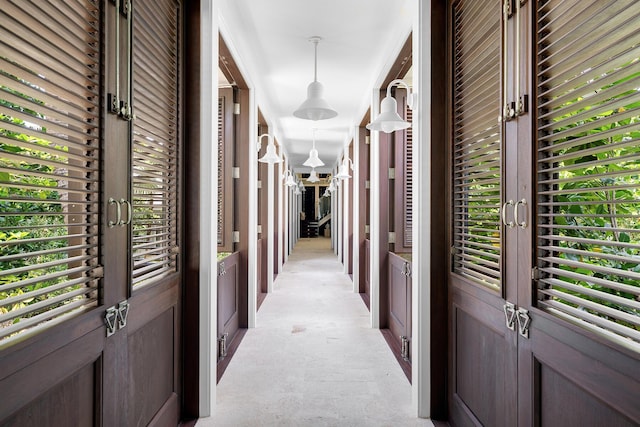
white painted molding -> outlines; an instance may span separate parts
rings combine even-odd
[[[431,247],[430,243],[431,213],[431,136],[430,132],[431,102],[431,2],[416,1],[412,51],[413,55],[413,81],[418,113],[413,115],[413,152],[414,160],[413,201],[414,211],[412,238],[413,242],[412,257],[412,343],[411,347],[412,373],[412,401],[416,416],[429,419],[431,412],[431,378],[430,374],[431,336],[430,275]]]
[[[247,168],[249,172],[249,190],[248,195],[249,199],[248,210],[249,208],[248,245],[248,328],[255,328],[256,325],[258,281],[257,260],[257,244],[258,238],[257,234],[258,216],[258,208],[257,204],[258,194],[257,181],[258,183],[258,152],[254,149],[249,149],[249,164]],[[248,123],[253,124],[258,123],[258,107],[255,100],[255,92],[251,87],[249,90],[249,112]],[[258,141],[258,131],[257,126],[249,125],[249,141]],[[249,147],[253,147],[250,142]]]
[[[379,144],[380,146],[379,132],[371,132],[370,143],[369,147],[371,163],[370,170],[370,243],[370,269],[369,273],[370,293],[370,319],[372,328],[380,328],[380,302],[379,298],[380,286],[379,276],[380,266],[380,190],[381,186],[380,161]],[[379,114],[380,94],[380,88],[374,88],[372,94],[371,117],[375,117]]]
[[[277,202],[274,198],[274,164],[269,162],[267,169],[268,174],[267,185],[267,223],[266,232],[261,234],[267,245],[267,292],[269,293],[273,292],[274,260],[274,209]]]
[[[283,264],[283,246],[284,242],[283,238],[284,232],[284,191],[281,186],[281,177],[284,172],[284,160],[278,164],[278,173],[275,180],[274,186],[279,186],[277,206],[278,235],[277,237],[278,241],[277,249],[278,263],[278,271],[281,271]]]
[[[359,201],[361,196],[359,191],[360,173],[360,167],[359,163],[360,153],[360,131],[358,127],[356,127],[353,140],[354,147],[353,154],[354,167],[353,176],[353,215],[353,239],[352,252],[353,274],[353,293],[359,293],[360,273],[359,263],[360,263],[359,255],[360,251],[360,238],[359,231],[360,227],[359,220]]]
[[[210,417],[214,411],[216,399],[216,381],[217,373],[215,365],[217,345],[217,262],[217,196],[210,188],[217,188],[218,174],[217,168],[209,167],[218,163],[217,149],[212,148],[216,145],[218,130],[217,115],[218,101],[218,21],[216,0],[200,2],[200,47],[200,85],[201,89],[200,108],[202,119],[200,123],[200,182],[199,197],[200,201],[199,288],[199,403],[199,417]]]

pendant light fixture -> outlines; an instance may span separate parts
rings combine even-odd
[[[320,181],[319,177],[318,177],[314,167],[311,172],[308,178],[307,179],[308,182],[315,183]]]
[[[317,46],[322,37],[314,36],[308,40],[314,44],[314,50],[315,54],[314,61],[314,81],[308,85],[307,92],[307,98],[297,110],[292,114],[296,117],[303,119],[315,121],[329,119],[337,116],[337,112],[329,107],[327,101],[323,99],[323,87],[321,83],[317,81]]]
[[[315,147],[315,130],[317,129],[313,129],[313,143],[311,151],[310,149],[310,154],[308,159],[302,165],[307,166],[313,168],[317,167],[324,166],[324,162],[321,161],[318,156],[318,152],[316,148]]]
[[[263,137],[268,136],[268,143],[266,152],[262,158],[258,159],[259,162],[271,164],[279,163],[282,161],[276,153],[276,149],[274,144],[272,135],[268,134],[263,134],[259,136],[258,143],[258,152],[261,148],[261,141]]]

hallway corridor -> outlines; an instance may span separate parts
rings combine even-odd
[[[274,284],[274,292],[267,297],[257,315],[257,328],[249,330],[217,387],[217,406],[214,417],[197,421],[197,427],[220,426],[431,426],[431,421],[414,418],[411,414],[411,386],[394,358],[380,332],[369,327],[369,314],[360,296],[352,291],[352,284],[330,247],[330,238],[300,239]]]

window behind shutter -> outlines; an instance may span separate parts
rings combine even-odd
[[[640,342],[640,10],[636,2],[592,2],[585,6],[580,1],[540,1],[537,18],[538,128],[537,146],[538,214],[538,266],[541,271],[538,294],[540,307],[562,317]]]
[[[98,295],[98,235],[100,144],[99,134],[100,13],[98,1],[78,0],[72,5],[64,1],[40,2],[3,2],[0,18],[0,176],[0,339],[6,339],[30,328],[39,329],[96,306]]]
[[[500,98],[501,9],[499,1],[460,1],[455,4],[453,20],[453,97],[456,101],[453,107],[453,234],[455,253],[453,257],[453,271],[467,278],[496,289],[500,288],[501,268],[501,231],[500,214],[501,192],[501,128],[497,120]]]
[[[133,229],[132,234],[133,286],[159,279],[178,270],[177,263],[180,188],[180,112],[178,108],[180,97],[180,67],[179,10],[175,0],[145,1],[134,1],[133,60],[133,104],[136,117],[133,122],[132,169]]]
[[[412,208],[413,184],[413,172],[412,127],[409,127],[405,132],[404,155],[404,178],[405,182],[404,187],[404,212],[403,220],[404,222],[403,231],[404,247],[412,247],[412,226],[413,212]],[[405,105],[405,118],[407,122],[412,123],[412,110]]]
[[[224,123],[224,106],[225,108],[224,98],[219,97],[218,108],[218,184],[217,189],[218,193],[217,220],[217,225],[218,245],[224,246],[225,241],[224,237],[225,215],[224,217],[225,209],[224,187],[225,179],[225,164]]]

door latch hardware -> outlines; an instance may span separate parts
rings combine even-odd
[[[117,307],[118,317],[118,329],[121,329],[125,327],[127,323],[128,314],[130,306],[128,302],[129,301],[124,300],[119,303]]]
[[[227,349],[226,342],[228,337],[228,333],[224,333],[219,337],[218,342],[218,356],[220,359],[226,357],[227,355]]]
[[[116,329],[118,316],[118,312],[115,306],[106,309],[104,320],[106,325],[106,336],[109,337],[115,333]]]
[[[514,206],[514,203],[515,204],[513,200],[509,200],[503,204],[501,213],[502,223],[506,226],[512,229],[515,225],[514,221],[511,221],[507,222],[506,218],[506,214],[507,206]]]
[[[404,336],[400,336],[401,342],[401,356],[404,360],[408,362],[410,360],[409,349],[409,341],[408,337]]]
[[[511,330],[515,330],[516,314],[516,307],[513,303],[507,302],[503,305],[503,309],[505,316],[506,326]]]
[[[516,318],[517,316],[519,334],[525,338],[529,339],[529,329],[531,322],[531,318],[528,313],[528,310],[522,308],[518,308]]]
[[[116,204],[116,220],[114,221],[109,221],[108,223],[108,227],[111,228],[121,223],[122,214],[121,207],[121,203],[116,200],[112,198],[109,198],[108,203],[110,205]]]
[[[406,276],[406,277],[410,277],[411,275],[411,266],[409,262],[405,262],[402,274]]]
[[[223,261],[219,263],[218,272],[218,277],[223,276],[226,274],[225,265],[224,261]]]
[[[516,223],[520,228],[524,229],[527,227],[526,216],[526,210],[525,211],[525,220],[524,220],[520,222],[518,220],[519,216],[518,211],[518,207],[521,205],[525,207],[526,208],[527,204],[527,200],[523,198],[515,203],[514,208],[514,219]]]

